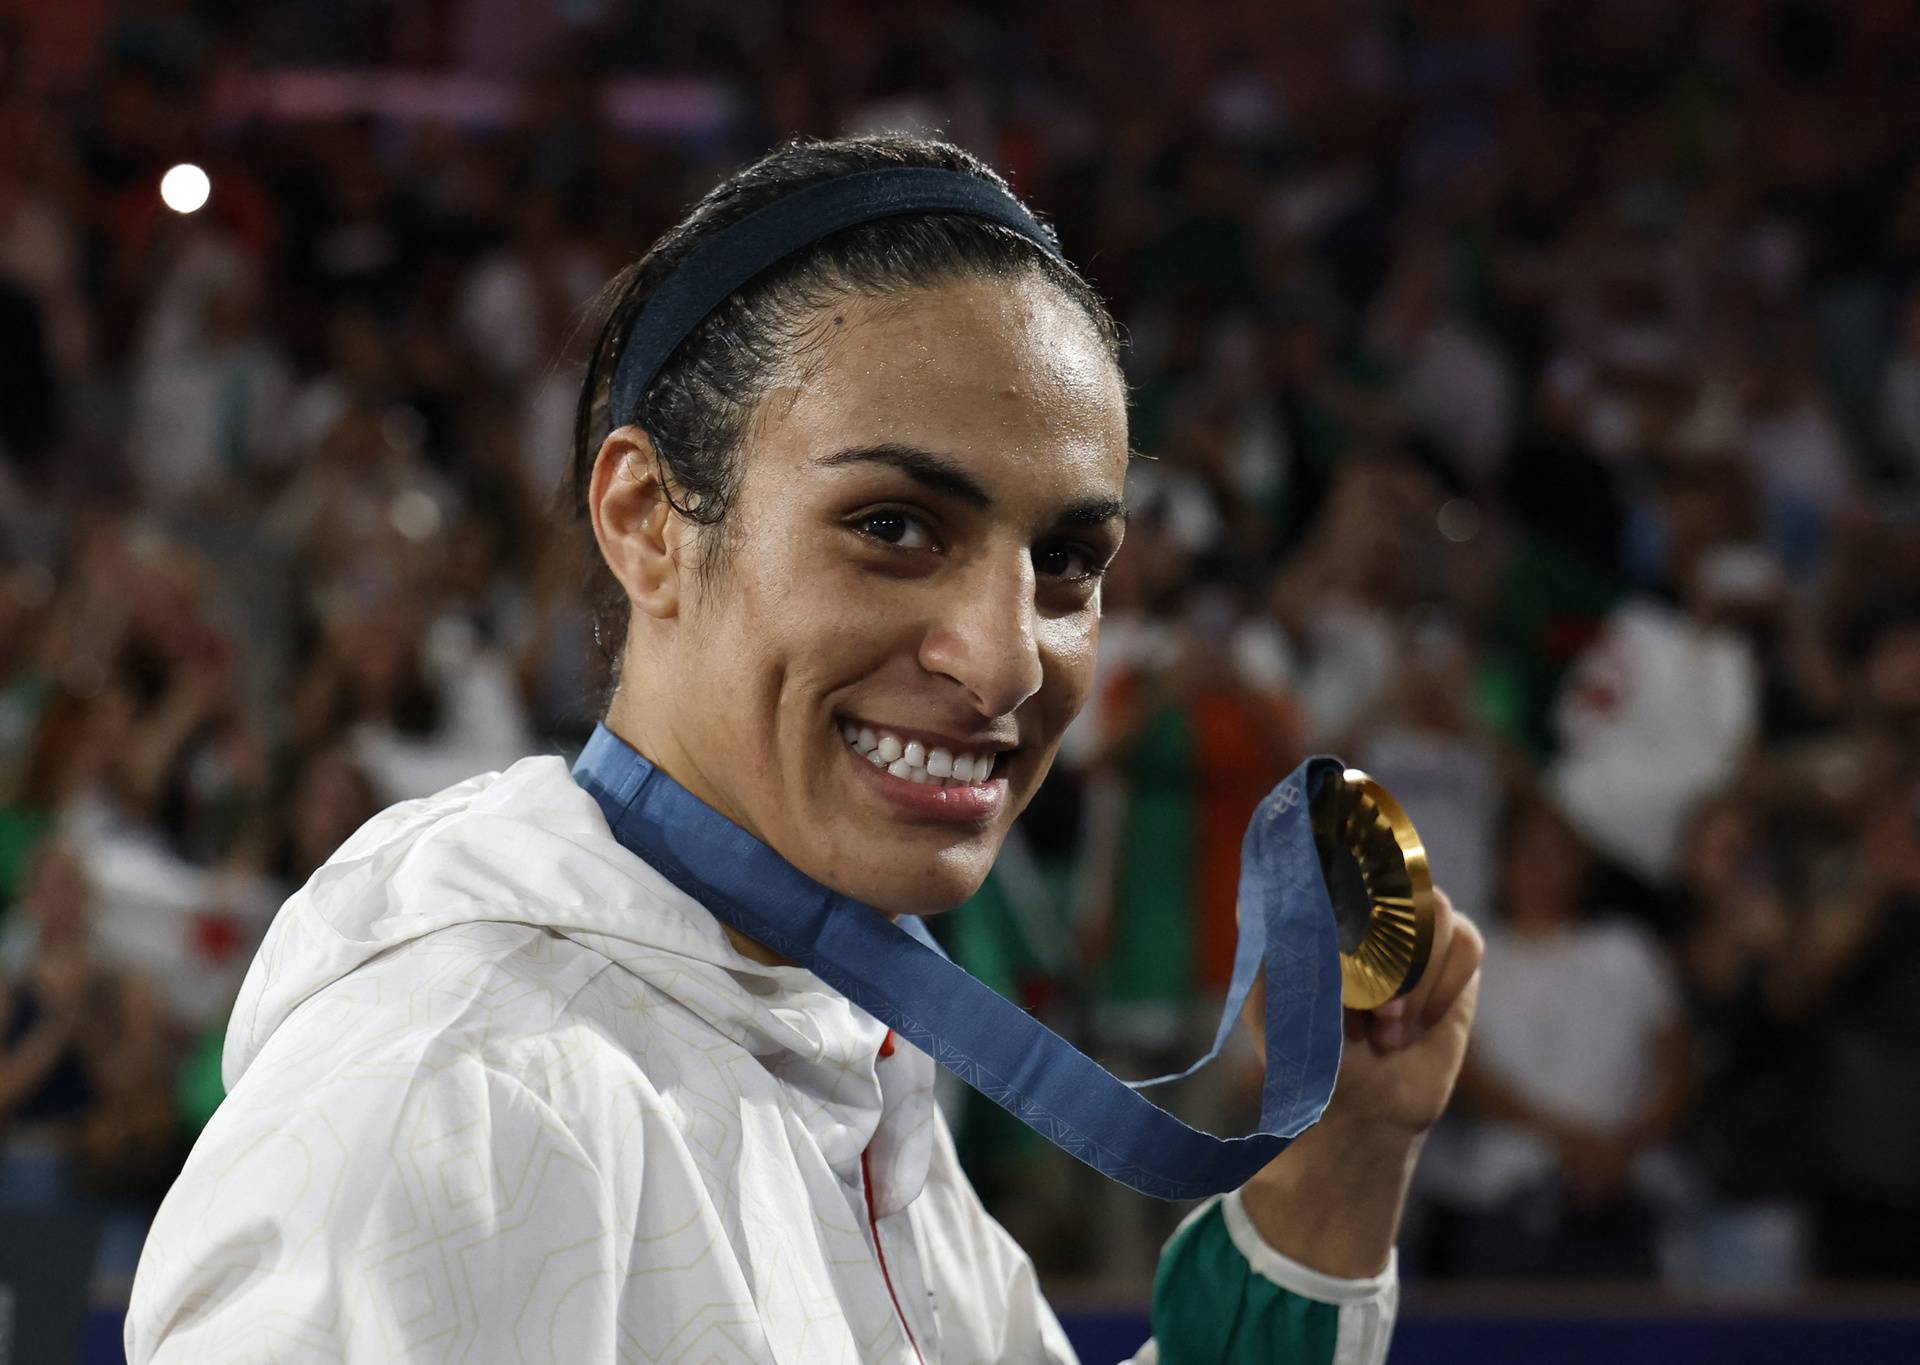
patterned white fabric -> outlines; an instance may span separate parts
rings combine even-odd
[[[281,911],[247,977],[228,1032],[224,1069],[230,1091],[160,1210],[136,1277],[125,1337],[130,1365],[223,1365],[227,1362],[892,1362],[1066,1362],[1074,1358],[1022,1252],[985,1212],[961,1171],[932,1097],[933,1062],[903,1042],[881,1057],[887,1030],[803,969],[760,966],[735,952],[712,917],[618,844],[559,758],[539,757],[383,813],[353,837]]]

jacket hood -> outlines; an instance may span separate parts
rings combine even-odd
[[[886,1111],[901,1109],[902,1094],[883,1095],[874,1063],[888,1030],[804,967],[763,965],[738,953],[713,915],[614,839],[599,808],[558,756],[540,756],[384,811],[355,833],[280,910],[246,976],[229,1025],[223,1060],[224,1079],[231,1090],[274,1034],[305,1001],[376,957],[449,927],[482,920],[539,927],[572,940],[642,978],[756,1056],[790,1088],[836,1166],[858,1162]],[[932,1065],[908,1068],[930,1109]]]

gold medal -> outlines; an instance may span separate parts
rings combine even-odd
[[[1338,924],[1344,1007],[1368,1011],[1411,991],[1422,977],[1433,943],[1434,894],[1425,852],[1418,833],[1397,801],[1366,773],[1348,767],[1339,780],[1325,781],[1311,803],[1312,828],[1322,871]]]

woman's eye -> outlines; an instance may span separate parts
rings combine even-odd
[[[862,534],[900,548],[914,550],[933,548],[934,543],[930,530],[919,518],[901,511],[886,510],[866,514],[857,518],[853,524],[854,528]]]
[[[1036,571],[1043,575],[1070,581],[1080,581],[1098,577],[1106,568],[1087,549],[1070,543],[1056,542],[1037,546],[1033,552],[1033,561]]]

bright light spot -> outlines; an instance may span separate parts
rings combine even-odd
[[[160,192],[163,203],[178,214],[189,214],[195,212],[204,206],[210,197],[211,183],[207,173],[197,165],[183,163],[174,166],[165,172],[160,183]]]
[[[1452,543],[1464,543],[1472,540],[1479,532],[1482,520],[1480,511],[1472,501],[1462,498],[1447,500],[1440,508],[1437,517],[1437,524],[1440,534]]]
[[[400,493],[392,502],[389,509],[390,524],[405,538],[416,543],[429,540],[441,530],[442,518],[439,506],[431,495],[418,489]]]

